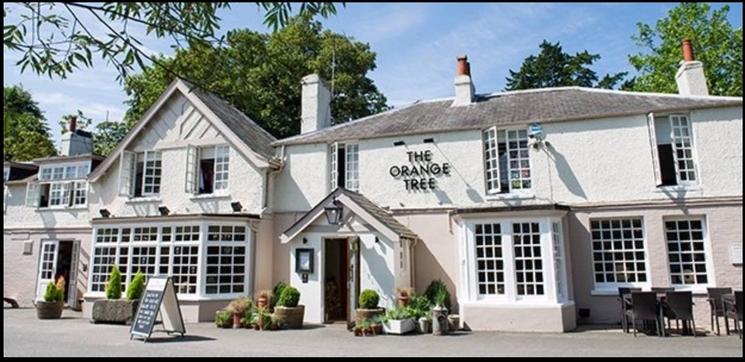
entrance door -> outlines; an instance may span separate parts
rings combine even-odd
[[[56,240],[49,241],[42,241],[41,246],[40,258],[39,262],[37,290],[36,291],[37,300],[43,300],[45,291],[48,283],[53,280],[57,269],[58,249],[60,243]]]
[[[347,239],[326,239],[324,251],[324,302],[325,322],[346,321],[349,314],[349,307],[348,298],[349,290],[348,285],[349,263],[349,252]]]
[[[347,320],[350,322],[356,320],[355,311],[358,306],[358,297],[360,293],[360,238],[353,238],[347,242],[349,246],[348,250],[350,250],[347,256],[349,261],[347,284],[347,287],[349,291],[348,296],[350,309],[348,308]]]

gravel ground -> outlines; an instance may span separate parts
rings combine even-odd
[[[154,332],[152,341],[145,343],[141,340],[129,340],[129,326],[93,324],[82,318],[80,313],[65,310],[62,320],[37,320],[34,309],[4,309],[4,356],[60,357],[65,356],[285,356],[574,356],[582,357],[595,356],[710,356],[743,357],[743,342],[736,336],[708,336],[695,338],[675,335],[668,338],[640,335],[637,339],[629,334],[623,334],[618,326],[585,328],[575,332],[562,334],[485,332],[461,332],[455,335],[439,337],[426,335],[355,337],[341,325],[310,325],[301,330],[289,330],[264,332],[242,329],[219,329],[210,323],[186,324],[187,335],[182,338]]]

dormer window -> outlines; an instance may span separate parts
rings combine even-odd
[[[187,153],[186,192],[193,194],[211,194],[224,192],[228,190],[229,171],[230,149],[227,145],[201,147],[189,146]]]
[[[156,196],[160,194],[161,172],[162,167],[161,154],[159,151],[148,151],[136,153],[127,151],[123,151],[122,156],[121,170],[120,177],[120,195],[133,197]]]
[[[39,180],[28,184],[26,199],[27,206],[42,208],[59,208],[85,206],[87,201],[87,182],[85,179],[90,170],[88,163],[80,164],[48,166],[44,166],[40,167],[39,176]]]

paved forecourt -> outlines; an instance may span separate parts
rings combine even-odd
[[[563,334],[483,332],[463,332],[456,335],[439,337],[428,335],[355,337],[341,325],[311,325],[302,330],[289,330],[262,332],[244,329],[219,329],[210,323],[186,324],[187,334],[184,339],[154,332],[152,342],[144,343],[140,340],[129,340],[129,326],[93,324],[82,318],[80,313],[65,310],[62,320],[38,320],[34,309],[4,309],[4,356],[60,357],[65,356],[244,356],[458,356],[694,356],[743,356],[743,343],[736,335],[730,336],[683,337],[676,335],[667,339],[641,335],[637,338],[621,332],[619,327],[613,326],[608,329],[595,329]]]

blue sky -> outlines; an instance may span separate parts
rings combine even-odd
[[[537,52],[538,46],[543,39],[553,42],[560,41],[566,52],[587,50],[601,55],[594,68],[600,76],[610,72],[633,71],[627,60],[627,55],[639,51],[631,39],[638,21],[653,24],[676,4],[627,4],[553,4],[549,3],[527,4],[440,4],[413,3],[367,4],[350,3],[338,9],[337,15],[322,21],[326,27],[369,44],[377,54],[377,68],[369,75],[394,107],[417,100],[452,96],[456,55],[468,54],[477,93],[487,93],[503,90],[509,69],[516,70],[526,57]],[[97,120],[103,120],[107,112],[112,120],[120,119],[126,109],[124,92],[115,79],[115,70],[99,61],[95,68],[79,70],[64,80],[47,78],[27,71],[23,75],[15,64],[20,55],[4,50],[4,85],[21,84],[30,91],[44,112],[55,140],[59,141],[60,131],[57,122],[62,116],[78,109]],[[254,3],[233,4],[231,10],[221,12],[222,31],[238,28],[268,31],[261,23],[262,15]],[[150,52],[170,54],[172,42],[165,39],[149,39],[144,43]],[[735,27],[742,27],[742,4],[730,4],[729,20]],[[142,29],[131,29],[144,35]],[[16,15],[10,12],[9,19]]]

